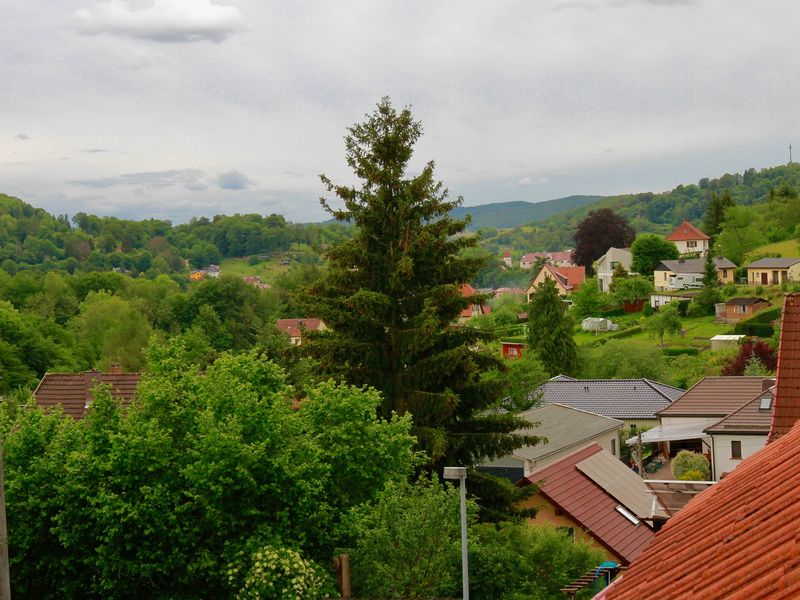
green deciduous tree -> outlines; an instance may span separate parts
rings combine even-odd
[[[726,210],[720,233],[717,237],[715,255],[724,256],[736,264],[741,265],[747,253],[762,244],[761,223],[761,216],[754,208],[742,206],[732,206]]]
[[[524,441],[512,433],[519,424],[515,417],[486,412],[503,394],[503,389],[487,384],[481,374],[500,366],[498,358],[479,348],[487,334],[473,328],[451,326],[462,310],[480,298],[462,296],[459,286],[472,280],[482,263],[481,258],[461,254],[478,243],[473,236],[460,236],[468,222],[451,218],[449,214],[462,200],[448,200],[447,192],[434,177],[434,164],[429,161],[415,177],[407,176],[408,165],[422,130],[407,108],[398,112],[385,97],[363,123],[351,126],[345,139],[347,162],[360,182],[358,187],[336,185],[323,175],[324,185],[343,202],[343,209],[334,209],[323,199],[323,206],[338,220],[358,225],[354,238],[333,246],[326,276],[309,287],[305,299],[307,314],[322,318],[329,330],[309,335],[303,346],[318,362],[320,372],[360,385],[371,385],[383,394],[382,415],[412,413],[417,437],[433,462],[472,465],[487,456],[504,455]]]
[[[576,318],[580,319],[591,316],[596,316],[611,303],[610,295],[600,292],[596,277],[583,280],[578,290],[571,295],[571,299],[573,303],[572,311]]]
[[[528,342],[530,350],[538,357],[547,372],[552,376],[559,374],[571,374],[576,370],[578,363],[577,349],[573,336],[573,321],[566,313],[565,305],[558,293],[555,283],[548,278],[536,288],[529,305],[529,325]]]
[[[329,382],[315,389],[299,407],[292,407],[292,394],[279,367],[252,354],[222,355],[204,374],[186,361],[182,344],[173,342],[166,346],[153,345],[149,352],[149,372],[142,380],[137,401],[127,409],[119,408],[106,390],[98,390],[87,418],[77,422],[31,408],[19,411],[15,422],[0,412],[0,431],[3,435],[12,580],[18,596],[37,598],[175,598],[230,597],[263,584],[253,569],[257,554],[271,547],[328,566],[334,548],[350,541],[350,530],[340,527],[341,519],[358,503],[374,500],[388,482],[405,483],[416,461],[408,417],[378,418],[379,394]]]
[[[611,295],[615,301],[621,304],[626,303],[634,303],[649,298],[650,293],[652,293],[654,289],[653,283],[648,279],[642,276],[635,276],[619,279],[614,279],[611,285],[612,289]]]
[[[652,277],[653,273],[655,269],[661,261],[676,259],[681,256],[675,244],[658,235],[652,234],[643,234],[638,236],[631,246],[632,261],[631,266],[631,270],[645,277]]]
[[[681,327],[681,323],[676,302],[671,302],[662,308],[656,313],[645,321],[644,327],[650,334],[659,338],[659,344],[663,346],[664,335],[668,333],[676,333],[680,331]]]

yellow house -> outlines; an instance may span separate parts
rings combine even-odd
[[[538,491],[519,505],[523,508],[536,508],[534,523],[550,523],[580,539],[603,550],[609,559],[629,566],[655,537],[653,522],[666,520],[666,513],[659,504],[654,502],[642,479],[617,458],[597,444],[590,444],[560,460],[535,471],[518,482],[517,486],[538,485]]]
[[[800,258],[763,258],[747,265],[747,280],[749,285],[779,285],[785,282],[794,281],[800,281]]]
[[[698,258],[694,259],[662,260],[655,269],[653,275],[654,285],[658,291],[697,288],[701,288],[705,267],[705,259]],[[719,283],[724,284],[735,281],[736,265],[725,257],[715,257],[714,260],[717,271]]]

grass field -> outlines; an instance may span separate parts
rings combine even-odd
[[[685,347],[689,346],[701,348],[710,347],[710,338],[719,334],[732,333],[733,326],[728,324],[716,324],[714,315],[705,317],[683,318],[682,323],[685,334],[666,335],[664,339],[665,347],[674,346]],[[586,345],[595,342],[609,334],[578,331],[574,335],[575,340],[578,345]],[[629,323],[633,325],[642,324],[645,320],[640,312],[634,314],[611,318],[612,322],[622,325]],[[650,340],[654,345],[658,343],[657,339],[651,336],[645,331],[641,331],[621,339],[633,341],[645,341]]]
[[[286,271],[290,267],[281,265],[279,257],[260,262],[254,265],[250,265],[247,259],[237,258],[226,258],[221,262],[220,267],[222,274],[241,277],[248,276],[256,276],[266,283],[274,283],[275,278],[282,273]]]
[[[749,255],[753,255],[769,253],[778,253],[782,257],[796,257],[800,256],[800,248],[799,248],[797,239],[790,239],[761,246],[752,251]]]

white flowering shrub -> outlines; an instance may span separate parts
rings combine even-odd
[[[288,548],[267,546],[253,553],[251,560],[251,567],[244,578],[244,582],[236,596],[237,600],[314,600],[329,597],[333,590],[331,578],[320,566],[309,560],[304,559],[299,552]],[[233,584],[240,576],[239,567],[232,566],[229,571],[229,579]]]

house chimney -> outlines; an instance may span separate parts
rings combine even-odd
[[[767,378],[762,381],[762,391],[766,391],[773,387],[776,383],[776,379],[774,378]]]
[[[111,362],[109,366],[109,373],[114,374],[121,374],[122,370],[121,366],[119,362]]]
[[[782,314],[776,377],[774,407],[771,425],[767,443],[771,443],[792,429],[800,417],[800,293],[785,294]]]

